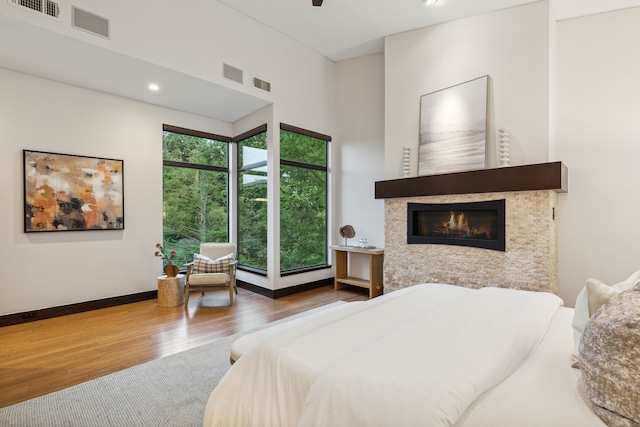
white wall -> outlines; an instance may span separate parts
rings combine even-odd
[[[334,175],[339,177],[332,187],[335,193],[334,220],[330,225],[332,245],[344,245],[344,239],[340,237],[338,231],[341,225],[351,224],[356,232],[356,236],[348,241],[348,245],[356,245],[361,238],[366,238],[370,246],[384,247],[384,201],[375,199],[375,181],[384,180],[384,90],[384,54],[368,56],[338,63],[336,69],[337,78],[336,93],[336,139],[332,144],[332,168]],[[350,276],[368,278],[368,258],[351,256]]]
[[[0,267],[5,273],[0,288],[0,315],[153,290],[157,288],[156,277],[161,274],[161,260],[153,256],[155,242],[162,241],[162,129],[164,123],[225,135],[231,135],[231,125],[214,120],[182,113],[0,69],[0,112],[2,132],[0,139],[4,155],[0,157],[0,180],[5,183],[0,188]],[[23,233],[23,149],[120,159],[124,162],[125,231],[107,231]]]
[[[274,106],[233,124],[170,110],[3,70],[0,80],[1,145],[10,154],[0,159],[4,181],[13,184],[0,189],[1,248],[0,267],[9,273],[0,286],[0,315],[134,293],[156,289],[160,260],[152,256],[153,245],[162,239],[161,134],[163,123],[230,136],[237,134],[254,121],[267,118],[270,132],[279,128],[280,122],[335,136],[335,64],[312,50],[215,1],[200,0],[186,9],[175,3],[140,2],[77,0],[73,5],[110,19],[112,39],[106,40],[70,27],[71,5],[64,3],[61,22],[0,2],[0,14],[101,47],[266,99]],[[125,159],[125,232],[104,231],[78,233],[24,234],[22,229],[21,149]],[[273,267],[266,279],[256,278],[257,284],[272,289],[332,277],[332,269],[280,278],[275,267],[278,259],[271,257],[268,264]],[[245,71],[244,86],[221,78],[223,62]],[[273,83],[271,94],[251,88],[252,75]],[[277,244],[273,225],[270,229],[270,245]],[[60,265],[64,265],[62,273],[54,272]],[[278,142],[272,132],[270,143]]]
[[[506,127],[511,128],[511,164],[516,165],[548,161],[549,137],[549,3],[543,1],[387,37],[385,43],[385,161],[386,179],[401,178],[402,147],[411,147],[411,176],[417,175],[418,139],[420,96],[486,75],[490,76],[488,120],[488,167],[495,167],[497,163],[495,147],[496,129]]]
[[[558,77],[557,158],[565,163],[569,170],[569,193],[559,198],[559,262],[560,294],[567,304],[573,305],[577,293],[583,286],[587,278],[594,277],[611,284],[621,281],[640,268],[638,245],[640,241],[640,223],[636,219],[640,204],[638,193],[640,148],[640,85],[638,81],[640,58],[637,43],[640,38],[640,7],[560,22],[558,22]]]
[[[486,74],[491,76],[490,130],[507,125],[512,131],[512,165],[561,160],[569,167],[569,193],[559,195],[559,292],[567,306],[572,306],[587,277],[596,277],[610,284],[624,279],[639,268],[636,246],[640,238],[640,225],[632,219],[640,204],[636,195],[640,172],[634,162],[640,155],[640,122],[636,117],[640,107],[640,86],[636,81],[640,62],[636,42],[640,37],[640,7],[555,23],[547,1],[543,1],[389,37],[386,41],[386,63],[385,168],[387,179],[401,177],[401,146],[412,146],[412,173],[417,174],[417,163],[419,97],[423,94]],[[495,141],[495,134],[490,134],[490,149]],[[494,151],[488,166],[495,165]]]
[[[491,75],[490,142],[495,140],[495,128],[505,126],[512,128],[512,163],[521,164],[560,160],[569,166],[569,193],[559,196],[559,256],[560,294],[569,306],[588,277],[597,277],[609,283],[621,280],[638,268],[635,244],[640,236],[640,227],[632,218],[639,205],[635,187],[640,173],[632,162],[640,153],[638,120],[640,91],[635,74],[640,62],[634,42],[639,39],[639,8],[559,22],[557,26],[557,79],[554,83],[554,30],[548,3],[544,1],[389,37],[386,42],[387,53],[336,64],[216,2],[198,1],[207,12],[192,26],[170,19],[177,12],[170,8],[149,8],[162,15],[151,16],[137,3],[79,0],[75,5],[112,19],[114,34],[111,42],[44,20],[43,27],[225,85],[231,85],[220,78],[222,61],[273,83],[273,94],[261,95],[246,85],[238,89],[274,101],[274,109],[261,113],[273,119],[333,136],[331,165],[334,200],[330,222],[332,243],[342,243],[335,230],[348,222],[373,245],[383,246],[383,202],[372,198],[374,181],[401,177],[401,147],[412,146],[412,173],[417,174],[419,96],[486,74]],[[161,125],[165,123],[222,134],[237,134],[252,118],[233,125],[47,81],[0,69],[0,143],[6,154],[0,160],[0,250],[0,266],[6,273],[0,289],[0,315],[156,289],[160,260],[152,256],[153,244],[161,238],[161,188],[149,185],[161,180]],[[107,231],[45,234],[22,233],[22,148],[125,159],[126,229],[122,232]],[[26,12],[10,6],[0,2],[0,13],[35,22]],[[145,34],[131,34],[140,20],[151,23]],[[275,287],[294,284],[270,277],[264,285]],[[491,149],[489,166],[495,165],[495,150]],[[557,120],[557,139],[553,141],[554,116]],[[557,90],[557,117],[552,95]],[[305,282],[317,276],[299,277]]]
[[[334,63],[312,50],[217,1],[205,0],[192,0],[187,4],[168,0],[138,1],[115,0],[111,1],[87,0],[74,0],[72,5],[110,20],[110,40],[71,27],[71,2],[59,2],[61,7],[60,22],[25,9],[9,5],[7,1],[0,1],[0,14],[106,49],[129,56],[264,99],[279,105],[283,114],[292,124],[327,134],[333,133],[333,90],[326,90],[327,85],[333,85]],[[244,71],[244,84],[223,78],[223,62]],[[268,93],[251,87],[252,76],[272,82],[272,92]],[[299,108],[302,103],[306,108]]]
[[[495,146],[497,128],[508,127],[511,131],[511,165],[517,165],[548,162],[553,139],[553,97],[555,85],[551,71],[555,66],[553,55],[555,41],[552,37],[555,25],[549,3],[542,1],[387,37],[385,44],[385,171],[387,179],[401,178],[402,147],[411,147],[411,175],[416,176],[418,172],[419,130],[420,96],[483,76],[489,75],[487,139],[487,167],[496,167],[498,163]]]

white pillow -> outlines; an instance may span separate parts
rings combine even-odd
[[[573,360],[572,366],[577,367],[580,340],[587,323],[592,314],[596,311],[598,307],[615,295],[624,290],[632,288],[637,281],[640,280],[640,270],[634,273],[625,280],[610,287],[596,279],[588,279],[586,285],[581,291],[576,298],[574,314],[572,325],[574,341],[574,348],[572,356]],[[590,313],[590,305],[593,311]]]

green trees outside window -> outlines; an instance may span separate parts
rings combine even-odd
[[[193,260],[193,254],[199,252],[200,242],[228,242],[228,141],[220,140],[226,138],[213,135],[209,137],[191,135],[165,130],[172,127],[165,126],[163,134],[163,241],[165,247],[177,251],[176,262],[178,266]]]
[[[280,134],[280,272],[284,273],[310,269],[327,265],[327,141],[287,130],[281,129]]]
[[[176,262],[179,266],[192,260],[201,242],[230,242],[228,209],[229,203],[229,142],[237,142],[237,239],[239,268],[265,275],[268,270],[268,247],[267,243],[268,209],[267,131],[266,124],[235,139],[165,125],[163,129],[163,243],[165,247],[177,251]],[[327,165],[328,141],[314,133],[283,125],[280,135],[280,274],[289,274],[327,267],[327,216],[328,172]]]
[[[267,182],[267,135],[265,131],[238,141],[238,259],[239,267],[261,273],[267,272]]]

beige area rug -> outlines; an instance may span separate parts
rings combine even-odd
[[[231,344],[239,337],[258,330],[326,309],[345,302],[339,301],[243,332],[182,352],[127,369],[53,393],[0,409],[0,426],[30,427],[45,426],[51,427],[58,426],[155,426],[201,426],[208,397],[230,366],[229,358]]]

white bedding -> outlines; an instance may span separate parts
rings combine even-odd
[[[571,367],[571,355],[573,347],[572,322],[574,310],[561,306],[547,333],[534,354],[517,370],[501,383],[476,399],[459,420],[455,427],[606,427],[605,423],[593,412],[582,382],[580,370]]]
[[[476,290],[446,285],[427,284],[414,286],[314,318],[282,331],[265,341],[235,363],[211,395],[205,413],[205,426],[413,426],[452,426],[480,395],[505,379],[528,359],[544,336],[561,303],[558,297],[551,294],[492,288]]]

